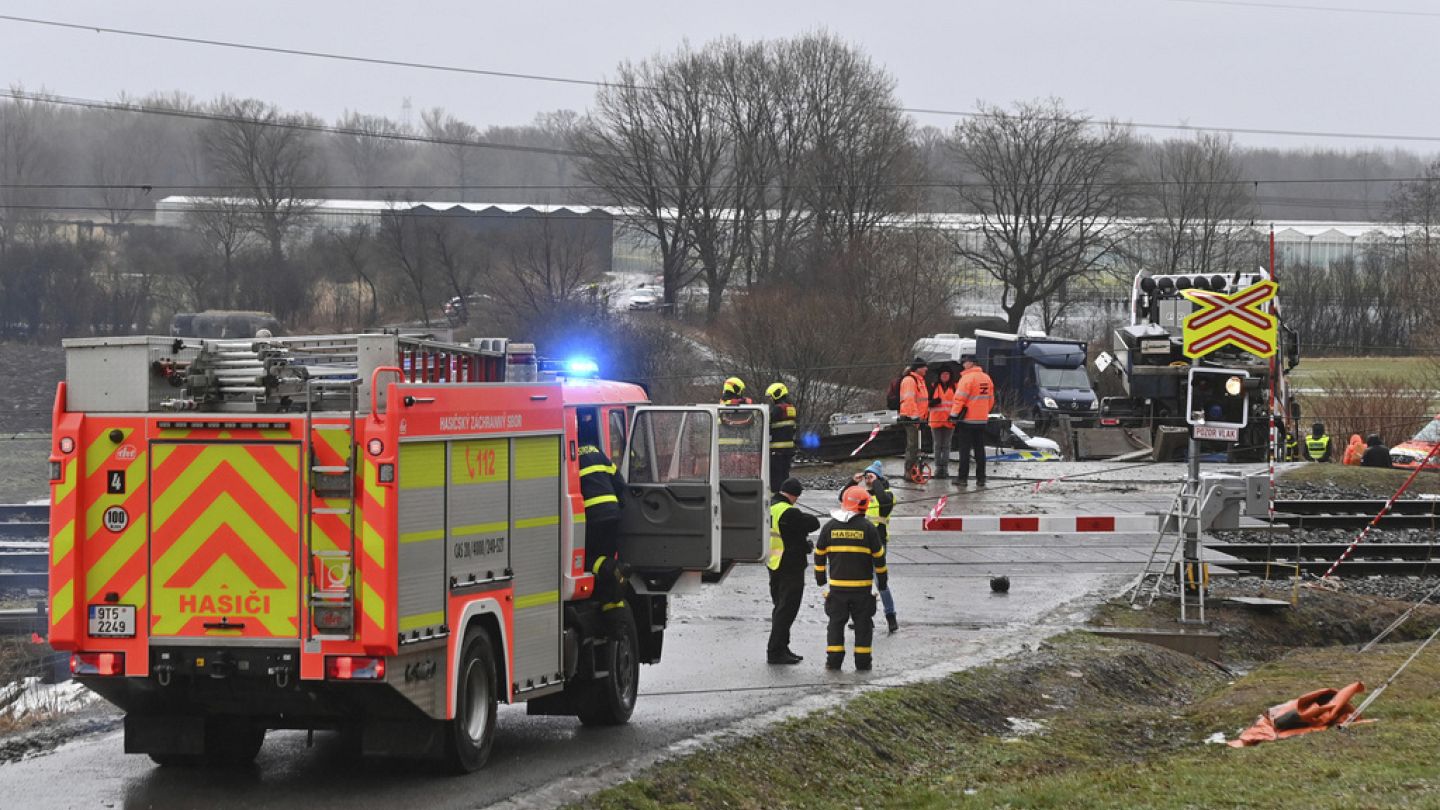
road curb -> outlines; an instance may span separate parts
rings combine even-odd
[[[893,532],[934,532],[980,534],[1013,533],[1080,534],[1153,533],[1158,530],[1158,515],[1128,513],[1111,515],[1046,514],[1042,515],[983,515],[920,517],[892,517],[889,525]]]

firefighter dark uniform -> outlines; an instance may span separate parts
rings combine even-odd
[[[811,546],[807,536],[821,527],[818,519],[797,507],[789,495],[798,498],[803,488],[797,479],[789,478],[781,484],[780,492],[770,510],[770,550],[767,562],[773,607],[771,628],[767,649],[767,661],[772,664],[798,664],[803,658],[790,650],[790,632],[802,601],[804,586],[804,575]]]
[[[872,581],[882,589],[887,588],[887,571],[884,546],[877,530],[863,514],[870,498],[860,487],[851,487],[846,493],[841,512],[822,528],[815,550],[815,576],[817,585],[830,587],[824,606],[828,617],[826,669],[837,670],[841,668],[845,654],[845,631],[847,623],[853,622],[855,630],[855,665],[857,670],[870,670],[872,665],[873,617],[876,611],[876,598],[871,591]]]
[[[782,483],[789,478],[795,451],[797,408],[788,399],[788,388],[782,383],[776,382],[767,389],[767,395],[771,398],[769,431],[770,471],[770,490],[773,495],[777,494]]]
[[[624,495],[624,481],[616,467],[597,446],[587,444],[578,448],[580,490],[585,509],[586,528],[585,533],[587,568],[595,577],[596,596],[607,610],[623,606],[621,587],[623,579],[618,563],[618,544],[620,521]]]
[[[875,526],[883,545],[888,544],[888,523],[895,504],[895,497],[888,483],[888,479],[883,476],[883,464],[876,460],[863,471],[869,476],[862,475],[857,482],[846,485],[840,492],[840,498],[843,502],[844,492],[852,486],[859,486],[868,490],[870,499],[866,514],[867,519]],[[878,589],[888,631],[892,634],[898,631],[899,625],[893,593],[888,587],[888,576],[886,585]]]

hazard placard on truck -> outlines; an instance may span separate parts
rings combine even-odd
[[[442,758],[457,771],[476,770],[490,755],[498,703],[526,703],[531,714],[570,714],[591,725],[628,722],[638,691],[639,664],[660,661],[669,598],[767,554],[767,412],[759,406],[656,407],[636,384],[572,377],[538,379],[533,347],[489,338],[478,348],[392,335],[365,334],[232,340],[136,338],[66,340],[67,375],[56,394],[51,458],[50,644],[70,653],[74,676],[125,711],[124,749],[169,765],[249,761],[271,728],[336,729],[356,736],[365,754]],[[601,611],[587,555],[578,457],[587,444],[602,449],[626,478],[619,557],[629,573],[620,610]]]

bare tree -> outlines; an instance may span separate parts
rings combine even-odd
[[[43,182],[55,159],[52,137],[54,110],[40,100],[40,93],[30,98],[20,86],[12,85],[9,90],[17,97],[0,104],[0,255],[4,254],[15,239],[17,229],[29,220],[38,219],[38,212],[34,210],[42,196],[35,190],[17,187]]]
[[[664,303],[673,311],[678,293],[693,277],[690,249],[690,221],[696,214],[699,198],[691,151],[696,143],[689,131],[696,121],[702,120],[700,87],[684,83],[692,74],[671,75],[662,61],[644,61],[638,64],[621,63],[615,78],[598,92],[594,111],[575,133],[574,147],[585,154],[580,170],[582,178],[604,190],[613,202],[625,208],[624,223],[656,240],[661,264]]]
[[[426,235],[413,212],[395,209],[382,215],[377,235],[380,252],[389,263],[400,288],[397,292],[411,298],[410,303],[426,327],[430,327],[430,298],[435,272],[430,259],[431,253],[426,242]]]
[[[551,215],[536,217],[516,234],[505,241],[500,249],[501,254],[499,280],[490,287],[496,297],[508,309],[529,317],[538,318],[558,309],[570,310],[574,304],[594,301],[586,295],[600,280],[601,268],[598,258],[600,250],[609,248],[600,244],[598,232],[582,223],[557,220]]]
[[[230,197],[216,197],[197,201],[194,208],[186,213],[186,223],[219,262],[219,278],[214,278],[208,267],[191,267],[193,299],[197,308],[222,307],[234,307],[241,284],[239,258],[242,252],[253,245],[256,237],[252,224],[252,212],[247,200]]]
[[[240,192],[250,207],[251,227],[266,241],[273,263],[283,264],[285,239],[313,210],[325,176],[307,131],[285,125],[295,123],[316,124],[304,116],[285,116],[273,105],[256,100],[222,98],[215,106],[215,112],[225,117],[205,130],[202,137],[205,155],[213,176],[222,184]]]
[[[1391,220],[1404,227],[1398,254],[1405,274],[1407,294],[1400,296],[1396,303],[1431,319],[1440,298],[1440,161],[1435,161],[1427,167],[1422,178],[1398,184],[1390,200],[1388,210]]]
[[[129,222],[148,200],[166,149],[168,128],[153,117],[131,112],[107,110],[99,113],[101,136],[90,155],[90,177],[97,185],[95,192],[97,201],[113,224]],[[121,103],[129,103],[122,96]]]
[[[437,213],[424,209],[414,215],[422,218],[426,244],[434,258],[433,264],[451,293],[458,301],[465,319],[469,317],[467,300],[477,287],[489,263],[486,251],[462,217],[468,218],[468,212],[459,214]]]
[[[362,223],[346,228],[328,229],[325,233],[327,245],[342,267],[346,268],[352,276],[357,289],[355,300],[354,322],[361,327],[376,326],[379,321],[379,303],[373,268],[375,239],[370,225]],[[361,286],[368,293],[369,305],[362,310],[363,295],[358,291]]]
[[[383,116],[371,115],[347,111],[336,124],[346,132],[335,136],[335,145],[354,176],[355,182],[368,192],[379,185],[384,172],[391,164],[399,142],[392,137],[402,132],[399,125]]]
[[[1154,146],[1144,158],[1145,192],[1142,199],[1149,224],[1140,240],[1142,265],[1156,273],[1225,273],[1249,264],[1254,257],[1255,235],[1246,225],[1256,215],[1250,186],[1241,181],[1241,170],[1232,139],[1227,135],[1202,133],[1193,140],[1168,140]]]
[[[422,130],[429,138],[447,141],[437,146],[446,157],[448,172],[452,182],[460,187],[454,199],[465,200],[468,194],[467,188],[476,176],[476,171],[481,159],[480,150],[469,144],[480,142],[479,132],[476,127],[449,114],[442,108],[437,107],[422,111]]]
[[[979,217],[974,231],[956,240],[960,256],[1002,284],[1001,304],[1011,330],[1019,329],[1028,309],[1038,302],[1060,294],[1071,281],[1102,272],[1117,257],[1128,234],[1122,216],[1133,194],[1128,180],[1130,137],[1128,130],[1113,123],[1096,125],[1053,101],[1018,104],[1012,112],[982,105],[981,114],[957,126],[954,147],[964,173],[958,191],[961,201]],[[1063,306],[1053,310],[1053,318],[1063,314]]]

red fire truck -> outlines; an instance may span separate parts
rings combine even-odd
[[[638,385],[538,372],[533,347],[492,339],[467,347],[389,333],[229,340],[138,337],[66,340],[67,373],[54,404],[51,490],[50,644],[71,653],[74,676],[125,711],[125,749],[167,765],[250,761],[270,728],[336,729],[356,735],[363,753],[442,758],[457,772],[478,769],[490,754],[498,703],[526,703],[530,714],[571,714],[587,724],[627,723],[637,698],[638,664],[660,661],[669,596],[722,579],[736,562],[763,560],[768,547],[766,413],[760,407],[655,407]],[[622,520],[621,559],[630,566],[624,609],[602,616],[586,566],[585,513],[578,482],[577,450],[588,443],[604,448],[626,476],[628,500]]]

